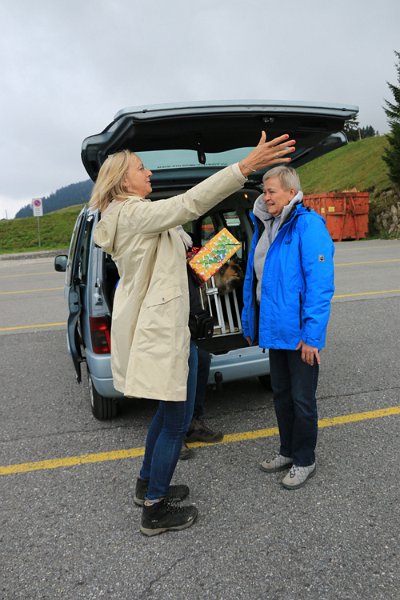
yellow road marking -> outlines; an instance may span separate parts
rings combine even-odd
[[[355,413],[347,415],[343,415],[330,418],[325,418],[319,421],[318,426],[322,428],[368,420],[385,417],[387,416],[400,415],[400,405],[397,406],[389,407],[381,409],[377,409],[372,411],[368,411],[360,413]]]
[[[39,292],[58,291],[62,290],[65,288],[63,287],[56,287],[54,288],[43,288],[37,289],[23,290],[0,292],[0,295],[7,295],[22,294]]]
[[[357,265],[372,264],[389,263],[400,262],[400,259],[387,259],[383,260],[367,261],[362,261],[343,263],[335,263],[335,267],[339,267]]]
[[[57,326],[66,326],[66,322],[54,322],[56,323],[40,324],[24,325],[9,327],[0,327],[0,331],[8,331],[24,329],[30,329],[43,328]]]
[[[0,466],[0,475],[7,475],[75,466],[144,456],[144,447],[138,447],[127,449],[67,457],[56,459],[51,459],[40,461]],[[328,418],[320,419],[318,424],[320,428],[324,428],[396,415],[400,415],[400,405],[386,408]],[[232,443],[270,437],[278,435],[278,428],[271,428],[225,435],[222,441],[212,444],[207,444],[200,442],[188,444],[192,447],[199,447]]]
[[[24,273],[9,275],[0,275],[1,280],[2,279],[9,278],[16,278],[28,276],[34,276],[41,275],[56,274],[58,273],[54,270],[50,272],[38,272],[28,273]]]
[[[368,295],[377,295],[389,293],[399,293],[400,289],[394,289],[392,290],[373,291],[365,292],[352,293],[346,294],[334,295],[333,298],[334,299],[350,297],[356,297]]]

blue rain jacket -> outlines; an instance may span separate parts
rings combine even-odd
[[[256,310],[256,277],[254,271],[254,254],[263,226],[262,222],[251,213],[255,228],[248,260],[243,293],[244,306],[242,314],[242,322],[244,337],[248,336],[262,348],[295,350],[300,340],[307,344],[320,350],[325,346],[326,332],[330,314],[330,304],[334,291],[334,268],[333,264],[334,246],[325,225],[324,219],[314,211],[306,208],[299,202],[281,226],[267,253],[263,270],[260,306]]]

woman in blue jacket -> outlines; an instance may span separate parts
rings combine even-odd
[[[280,450],[274,457],[261,463],[261,468],[269,473],[290,469],[282,481],[283,486],[288,489],[300,488],[316,472],[315,457],[318,421],[315,395],[317,386],[321,350],[324,346],[330,311],[330,303],[334,291],[333,244],[322,217],[303,205],[299,178],[294,168],[279,166],[268,170],[264,177],[264,193],[256,200],[252,216],[255,227],[244,284],[244,305],[242,319],[244,334],[250,344],[258,343],[260,347],[269,349],[271,381],[280,436]]]

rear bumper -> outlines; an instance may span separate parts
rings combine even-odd
[[[270,373],[268,351],[263,352],[263,350],[257,347],[248,347],[230,351],[228,353],[216,355],[211,354],[211,365],[208,383],[213,384],[217,381],[222,382],[226,382],[266,375]],[[95,388],[99,394],[105,397],[116,398],[122,397],[121,393],[115,390],[112,377],[110,355],[106,354],[102,355],[96,354],[86,349],[86,358],[88,366]]]
[[[266,375],[269,375],[270,371],[268,350],[263,351],[261,348],[253,346],[230,351],[224,354],[212,355],[211,365],[208,383],[210,384],[215,383],[217,379],[224,382],[237,380]],[[216,378],[217,373],[221,374]]]
[[[96,354],[90,351],[86,347],[86,359],[94,387],[99,394],[105,397],[114,398],[124,397],[120,392],[116,391],[113,385],[113,381],[111,369],[111,359],[110,354]]]

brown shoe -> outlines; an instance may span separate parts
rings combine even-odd
[[[206,425],[203,419],[193,419],[185,438],[186,442],[194,442],[196,441],[208,443],[213,443],[221,441],[223,438],[223,433],[219,431],[217,432],[213,431]]]
[[[194,455],[194,450],[188,447],[186,443],[184,442],[183,442],[179,457],[179,460],[186,460],[192,458]]]
[[[167,495],[167,500],[180,502],[189,495],[189,490],[188,486],[182,484],[180,485],[170,485]],[[149,482],[138,478],[136,484],[134,499],[134,503],[138,506],[143,506],[146,494],[147,494]]]

